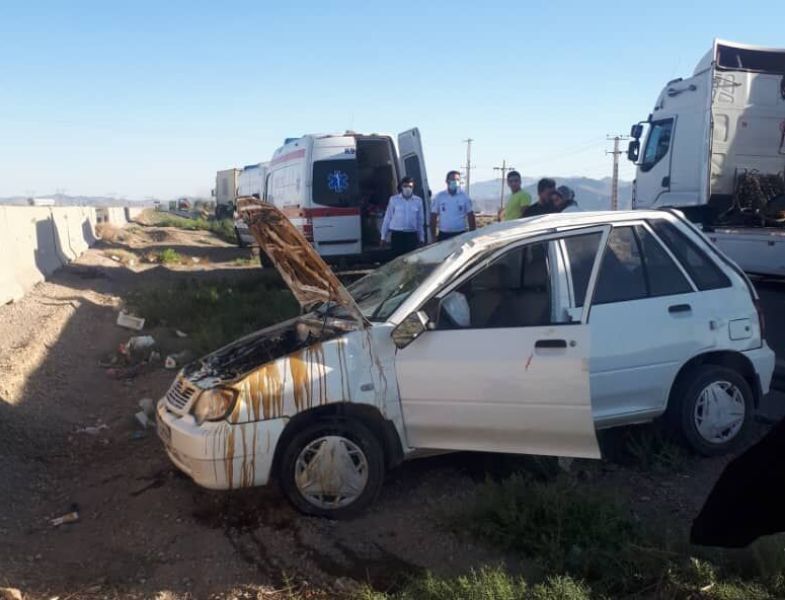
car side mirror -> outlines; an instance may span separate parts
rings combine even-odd
[[[643,132],[643,124],[638,123],[631,126],[630,137],[638,141],[641,137]]]
[[[409,315],[393,329],[392,335],[393,341],[398,349],[402,349],[407,346],[428,329],[429,319],[425,312],[421,311],[417,311]]]
[[[627,153],[627,159],[634,163],[638,160],[639,156],[640,146],[640,142],[636,139],[629,142]]]

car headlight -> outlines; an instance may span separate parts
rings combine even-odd
[[[199,396],[193,407],[193,414],[197,423],[201,424],[205,421],[223,420],[232,410],[236,401],[238,394],[236,390],[220,387],[203,391]]]

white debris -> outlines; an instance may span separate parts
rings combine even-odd
[[[143,398],[139,401],[138,405],[147,416],[150,417],[154,416],[155,412],[155,403],[153,399],[149,398]]]
[[[141,426],[143,429],[147,429],[151,424],[151,422],[147,415],[144,411],[140,411],[134,414],[136,420]]]
[[[105,424],[101,424],[96,426],[90,426],[77,429],[75,433],[85,433],[91,435],[99,435],[100,431],[106,429],[108,430],[108,426]]]
[[[144,328],[145,319],[137,317],[130,315],[124,311],[121,311],[118,315],[117,321],[117,325],[127,328],[135,330],[140,330]]]

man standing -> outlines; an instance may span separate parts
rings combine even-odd
[[[381,231],[382,240],[387,243],[391,243],[392,253],[396,257],[409,252],[415,249],[424,242],[425,226],[424,204],[421,198],[413,194],[414,180],[410,177],[404,177],[399,186],[399,193],[389,199],[384,218]]]
[[[525,209],[531,204],[531,196],[525,191],[521,187],[522,180],[519,172],[513,170],[508,173],[507,178],[507,183],[511,193],[508,199],[504,212],[503,219],[506,221],[518,219],[522,217]]]
[[[433,237],[439,241],[445,240],[463,233],[468,229],[473,231],[476,227],[476,222],[470,198],[460,189],[460,173],[456,171],[449,171],[446,177],[447,189],[437,194],[432,200],[430,226]],[[437,236],[437,224],[438,226],[438,239]]]
[[[558,187],[552,196],[554,206],[557,212],[577,212],[581,211],[575,199],[575,194],[573,190],[565,185],[563,185]]]
[[[556,185],[554,180],[549,178],[544,178],[539,180],[537,188],[538,197],[538,201],[525,209],[523,216],[528,217],[558,212],[552,202],[552,196],[555,191]]]

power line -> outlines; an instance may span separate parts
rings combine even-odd
[[[504,207],[504,188],[506,177],[507,172],[515,169],[514,167],[508,166],[505,159],[500,167],[492,167],[496,171],[501,171],[500,203],[500,214]]]
[[[465,186],[466,194],[470,196],[471,172],[472,167],[471,162],[471,145],[474,140],[472,138],[468,138],[462,141],[467,144],[467,149],[465,170],[466,170]]]
[[[614,141],[614,147],[613,151],[606,151],[606,154],[610,154],[613,155],[613,169],[611,195],[611,210],[618,210],[618,203],[619,163],[619,156],[622,152],[619,147],[620,141],[629,139],[629,136],[619,135],[612,136],[608,135],[605,139]]]

